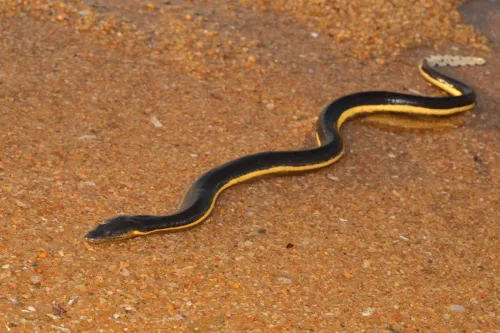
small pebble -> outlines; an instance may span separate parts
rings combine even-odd
[[[54,320],[58,320],[62,318],[60,316],[49,313],[46,314],[46,315]]]
[[[81,136],[77,139],[80,140],[90,140],[95,139],[98,137],[94,135],[84,135],[82,136]]]
[[[185,317],[184,316],[180,314],[177,314],[173,317],[177,320],[185,320]]]
[[[15,201],[15,202],[17,206],[22,207],[20,208],[25,208],[25,209],[30,207],[30,205],[25,203],[18,200]]]
[[[266,103],[266,108],[270,111],[274,109],[275,107],[276,106],[272,103],[268,103],[267,105]]]
[[[39,275],[34,275],[30,277],[30,281],[34,284],[40,283],[42,279],[43,278]]]
[[[338,181],[337,182],[341,180],[337,177],[329,174],[328,173],[327,178],[334,181]]]
[[[153,127],[159,128],[163,127],[163,125],[153,114],[150,118],[150,122],[155,126]]]
[[[364,316],[369,316],[373,315],[373,313],[377,310],[374,308],[370,308],[372,307],[365,309],[361,314]]]
[[[279,282],[283,284],[291,284],[292,282],[293,281],[289,278],[283,277],[279,277],[277,278],[278,282]]]
[[[75,295],[68,301],[67,305],[68,304],[70,306],[77,300],[79,296]]]
[[[119,273],[123,276],[128,277],[130,274],[129,270],[125,268],[120,268]]]
[[[453,304],[450,305],[450,310],[456,312],[463,312],[465,311],[465,307],[461,305]]]
[[[123,308],[126,312],[135,312],[136,310],[136,308],[127,304],[123,304],[119,306],[121,307],[119,308]]]

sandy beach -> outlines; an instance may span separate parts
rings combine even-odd
[[[0,332],[378,332],[401,333],[434,332],[500,333],[500,82],[499,33],[495,18],[500,17],[500,6],[493,6],[479,28],[472,26],[475,8],[458,1],[312,1],[241,1],[3,0],[0,11]],[[191,183],[204,172],[235,158],[255,152],[313,148],[315,123],[323,107],[336,98],[359,91],[384,90],[430,96],[447,95],[421,78],[417,65],[430,54],[453,54],[486,58],[485,66],[444,69],[448,74],[470,84],[476,91],[478,104],[471,112],[440,119],[430,117],[376,116],[351,121],[342,128],[347,153],[331,167],[295,176],[266,177],[230,188],[221,195],[210,219],[190,230],[102,244],[88,244],[83,236],[99,223],[119,214],[167,214],[175,210]]]

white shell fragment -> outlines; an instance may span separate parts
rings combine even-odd
[[[451,304],[450,306],[450,310],[456,312],[463,312],[465,311],[465,307],[462,305],[455,304]]]
[[[361,312],[362,315],[366,317],[366,316],[370,316],[373,315],[376,310],[375,308],[370,307]]]
[[[163,125],[153,114],[150,118],[150,122],[155,126],[153,127],[159,128],[163,127]]]
[[[432,55],[425,58],[428,64],[433,67],[438,66],[450,66],[454,67],[459,66],[474,66],[483,65],[487,62],[484,58],[476,57],[471,57],[451,55]]]

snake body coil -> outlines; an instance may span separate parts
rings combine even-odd
[[[297,151],[265,152],[239,158],[219,166],[207,172],[194,182],[187,193],[179,210],[170,215],[162,216],[141,215],[137,216],[119,216],[100,224],[86,235],[86,241],[97,242],[109,240],[122,239],[159,232],[177,231],[195,226],[205,220],[213,210],[216,200],[223,190],[231,186],[259,176],[277,173],[289,173],[313,170],[325,167],[337,161],[344,154],[344,144],[339,132],[342,124],[348,119],[356,115],[378,112],[392,112],[414,114],[444,116],[470,110],[475,105],[475,95],[471,87],[437,71],[433,66],[448,65],[481,65],[485,61],[479,58],[448,56],[432,56],[423,61],[419,68],[422,75],[431,83],[453,96],[434,98],[387,92],[361,92],[342,97],[329,104],[320,115],[317,121],[316,136],[319,147]]]

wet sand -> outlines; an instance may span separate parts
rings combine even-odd
[[[489,41],[461,19],[457,9],[446,1],[406,3],[402,1],[339,1],[327,9],[321,1],[268,2],[264,1],[82,1],[6,1],[0,3],[0,331],[18,332],[499,332],[500,126],[500,65],[498,44]],[[82,238],[95,225],[118,214],[164,214],[174,211],[188,186],[204,171],[237,157],[255,152],[312,147],[315,119],[327,103],[346,94],[366,90],[387,90],[444,97],[443,93],[422,79],[416,67],[423,57],[436,53],[482,56],[489,62],[483,67],[447,69],[450,74],[473,85],[478,95],[478,105],[472,112],[445,119],[391,117],[356,119],[342,128],[348,152],[337,164],[317,172],[290,177],[268,177],[228,189],[220,198],[213,214],[204,224],[185,232],[141,237],[123,242],[91,245]]]

